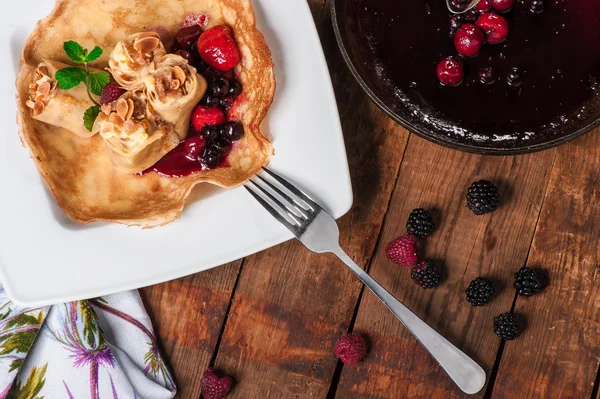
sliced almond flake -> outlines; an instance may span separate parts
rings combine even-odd
[[[126,115],[128,114],[128,105],[127,101],[123,98],[119,98],[121,99],[117,100],[116,109],[117,114],[123,118],[126,119]]]
[[[34,105],[33,112],[35,116],[39,115],[44,112],[45,107],[44,103],[40,101],[37,101]]]
[[[150,53],[158,47],[159,47],[160,41],[157,37],[151,36],[143,37],[135,40],[133,45],[134,49],[146,54]]]
[[[148,130],[150,127],[150,122],[149,124],[148,120],[143,120],[142,123],[142,127],[143,125],[144,129]]]
[[[49,71],[46,65],[41,65],[37,68],[36,72],[43,76],[49,76]]]
[[[181,67],[177,66],[176,65],[173,69],[173,74],[174,78],[178,80],[183,83],[184,82],[186,81],[187,77],[184,71]]]
[[[35,102],[31,100],[27,100],[26,102],[26,106],[31,109],[33,109],[35,105]]]
[[[101,111],[106,115],[110,115],[110,114],[112,110],[112,105],[109,103],[105,104],[104,103],[101,107]]]
[[[126,120],[131,118],[133,114],[135,109],[135,105],[132,99],[127,99],[128,110],[126,115],[125,118]]]
[[[176,90],[180,88],[181,86],[181,82],[179,80],[175,79],[171,81],[170,88],[172,90]]]
[[[113,113],[109,116],[110,119],[118,129],[121,129],[123,126],[125,122],[123,118],[117,114]]]
[[[48,95],[51,89],[51,85],[49,82],[45,82],[38,86],[37,91],[38,95],[44,96]]]
[[[111,122],[106,121],[102,126],[102,128],[103,132],[112,131],[116,130],[115,129],[115,125]]]

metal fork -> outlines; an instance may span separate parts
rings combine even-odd
[[[485,371],[476,363],[418,317],[385,289],[349,257],[339,246],[339,231],[335,220],[320,206],[306,194],[276,173],[264,168],[265,173],[257,175],[244,186],[266,210],[287,228],[311,251],[317,253],[333,253],[349,267],[352,271],[383,303],[417,339],[433,357],[462,391],[468,394],[478,393],[486,383]]]

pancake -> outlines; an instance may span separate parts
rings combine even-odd
[[[273,66],[269,49],[261,33],[256,29],[254,12],[250,0],[117,0],[108,2],[101,0],[59,0],[50,16],[39,22],[24,48],[17,82],[20,132],[21,138],[61,208],[75,221],[83,224],[103,220],[129,225],[148,227],[160,226],[175,220],[180,216],[187,198],[196,184],[205,182],[224,187],[235,187],[244,183],[268,163],[273,151],[269,142],[260,132],[259,127],[273,99],[275,88]],[[114,166],[101,135],[83,138],[66,129],[47,124],[32,117],[32,111],[27,105],[31,81],[39,62],[50,60],[71,64],[63,50],[63,42],[74,40],[89,48],[99,45],[105,52],[91,67],[106,68],[110,54],[116,44],[130,36],[145,30],[159,32],[162,41],[168,47],[184,21],[202,21],[204,28],[225,24],[231,27],[242,56],[242,62],[235,68],[236,78],[242,83],[243,91],[229,112],[229,117],[243,123],[246,135],[236,142],[227,158],[227,165],[213,170],[201,171],[188,176],[176,178],[163,177],[154,172],[141,175],[132,174]]]

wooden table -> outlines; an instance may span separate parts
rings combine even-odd
[[[339,105],[353,181],[355,202],[351,212],[339,221],[343,246],[352,258],[434,328],[479,362],[490,376],[487,386],[475,398],[540,398],[599,399],[600,274],[598,242],[600,238],[600,134],[596,131],[566,145],[539,153],[510,157],[479,156],[450,150],[425,141],[396,125],[369,101],[347,69],[335,43],[327,0],[309,0],[328,60]],[[162,343],[162,349],[175,376],[181,398],[200,398],[200,374],[211,365],[235,377],[237,383],[229,398],[462,398],[462,394],[419,344],[370,292],[365,292],[355,276],[332,256],[312,254],[293,241],[252,256],[187,278],[144,289],[142,293]],[[397,267],[385,258],[385,244],[405,232],[405,220],[412,209],[421,206],[433,210],[439,227],[427,243],[426,256],[443,261],[446,275],[444,283],[435,290],[423,290],[410,281],[410,270]],[[504,200],[501,208],[492,214],[476,217],[466,208],[464,196],[469,183],[482,178],[498,183]],[[350,330],[368,335],[371,349],[365,362],[357,367],[343,367],[331,353],[336,339]],[[544,292],[531,298],[514,296],[513,273],[525,264],[546,269],[552,282]],[[476,276],[492,277],[501,285],[498,295],[484,308],[473,308],[463,299],[466,286]],[[517,340],[503,343],[493,334],[493,316],[513,309],[526,320],[526,329]]]

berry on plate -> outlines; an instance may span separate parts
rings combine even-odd
[[[120,87],[116,82],[111,82],[106,85],[102,91],[100,103],[105,104],[111,103],[121,97],[126,91]]]
[[[400,266],[407,267],[415,265],[418,261],[418,253],[420,246],[420,242],[419,238],[413,235],[407,235],[398,238],[389,243],[386,249],[386,255],[390,261]]]
[[[454,37],[454,44],[458,53],[466,57],[472,57],[478,54],[484,45],[485,39],[483,32],[480,28],[473,24],[467,23],[469,24],[464,24],[459,28]]]
[[[231,389],[233,382],[231,377],[227,376],[219,377],[215,372],[214,368],[209,368],[202,374],[201,385],[201,390],[202,394],[205,399],[221,399],[225,397]]]
[[[241,60],[241,56],[231,30],[227,25],[220,25],[211,28],[203,32],[198,39],[197,44],[199,55],[208,65],[220,71],[229,71],[239,64]]]
[[[491,11],[493,7],[492,2],[491,0],[480,0],[476,6],[475,9],[480,12],[482,13],[486,13]]]
[[[454,86],[458,85],[462,81],[464,76],[464,72],[462,64],[457,60],[452,57],[447,57],[441,61],[437,66],[436,70],[437,76],[439,80],[443,85]]]
[[[494,9],[500,12],[504,12],[508,11],[512,8],[515,1],[516,0],[490,0],[492,1],[492,5]]]
[[[191,121],[194,128],[197,132],[200,132],[204,126],[213,126],[222,124],[225,120],[225,116],[223,112],[220,108],[216,107],[210,107],[202,105],[199,105],[193,110],[192,114]]]
[[[508,23],[505,18],[495,13],[487,13],[480,16],[475,23],[478,27],[482,29],[486,36],[487,42],[491,44],[499,43],[505,40],[508,34],[509,30]]]
[[[358,365],[364,358],[367,351],[367,347],[365,339],[360,334],[351,333],[340,338],[335,344],[334,353],[345,365]]]

